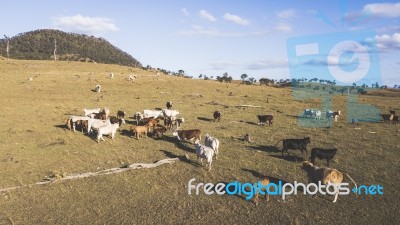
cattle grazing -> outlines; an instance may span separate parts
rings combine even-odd
[[[102,139],[104,141],[103,135],[111,135],[112,140],[114,140],[116,131],[117,131],[119,127],[119,123],[114,123],[116,124],[109,124],[105,126],[103,126],[98,129],[97,137],[97,141],[99,144],[99,140]]]
[[[93,113],[89,115],[90,118],[95,119],[105,120],[107,119],[106,117],[106,113],[103,111],[102,111],[98,113]]]
[[[271,115],[257,115],[257,117],[259,121],[259,123],[257,124],[262,125],[266,125],[264,124],[268,123],[268,125],[273,125],[273,116]]]
[[[303,115],[305,117],[309,117],[310,118],[314,116],[314,110],[312,109],[305,109]]]
[[[334,121],[337,122],[338,117],[341,113],[341,111],[334,111],[336,112],[332,111],[327,111],[326,114],[326,119],[329,120],[332,118],[334,118]]]
[[[202,166],[202,159],[206,159],[207,161],[208,170],[210,171],[211,170],[211,166],[214,153],[214,150],[211,148],[200,144],[200,140],[196,140],[195,143],[195,149],[197,157],[197,160],[201,159],[200,160]]]
[[[114,74],[112,73],[110,73],[109,76],[110,79],[113,79],[114,78]]]
[[[162,117],[163,115],[163,111],[161,110],[145,110],[144,109],[143,118],[148,118],[152,117],[155,118]]]
[[[176,130],[173,132],[173,136],[178,138],[178,140],[183,141],[189,140],[196,139],[200,141],[201,139],[201,131],[197,129],[193,129],[191,130]]]
[[[142,121],[144,117],[142,116],[144,115],[139,112],[136,112],[133,116],[133,118],[136,123],[136,125],[139,125]]]
[[[99,92],[97,93],[101,92],[101,87],[98,83],[95,87],[95,92]]]
[[[113,124],[118,123],[120,127],[122,124],[126,124],[125,120],[123,118],[119,118],[114,116],[110,116],[109,119],[111,124]]]
[[[390,123],[393,119],[394,118],[394,114],[380,114],[381,118],[382,116],[383,122],[387,122]]]
[[[153,136],[156,137],[164,137],[164,133],[168,130],[167,129],[165,126],[158,124],[157,123],[157,127],[156,125],[153,129]]]
[[[215,156],[216,160],[219,154],[219,149],[220,143],[218,139],[213,137],[208,134],[206,134],[205,137],[205,146],[212,148],[214,151]]]
[[[90,109],[85,109],[87,108],[83,109],[84,113],[84,116],[89,116],[90,114],[97,113],[98,113],[102,110],[100,108]]]
[[[319,110],[315,110],[313,113],[313,117],[318,120],[322,120],[321,119],[322,112]]]
[[[307,155],[307,144],[311,143],[310,139],[309,137],[305,137],[302,139],[285,139],[278,141],[278,142],[275,146],[280,142],[282,141],[283,143],[283,147],[281,151],[282,151],[282,155],[283,157],[284,153],[285,150],[288,155],[288,149],[295,150],[300,150],[304,155],[304,150]]]
[[[81,121],[88,121],[89,119],[88,117],[78,116],[71,116],[69,119],[65,120],[67,127],[71,130],[72,128],[74,132],[76,131],[76,127],[79,126],[83,129],[83,127],[87,127],[87,123]],[[83,130],[82,131],[83,133]]]
[[[267,178],[265,178],[261,180],[261,185],[263,185],[263,188],[261,188],[261,192],[262,190],[265,194],[267,199],[267,203],[269,200],[269,195],[267,190],[266,189],[266,188],[269,183],[269,179]],[[259,191],[260,190],[256,189],[256,192],[254,196],[254,201],[253,201],[255,205],[258,205],[259,201]]]
[[[393,110],[389,110],[390,114],[396,115],[395,114],[397,113]]]
[[[163,112],[163,116],[166,117],[177,117],[180,113],[178,110],[164,109],[161,111]]]
[[[124,119],[126,114],[126,112],[121,110],[120,109],[117,113],[117,118],[119,118]]]
[[[167,109],[171,109],[173,105],[171,101],[168,101],[166,104]]]
[[[147,138],[148,127],[146,126],[131,126],[130,129],[131,132],[135,133],[137,139],[138,141],[140,136],[141,137],[144,133],[145,138]]]
[[[151,127],[152,129],[159,123],[159,119],[152,119],[148,120],[145,124],[146,127],[147,125],[149,132]]]
[[[107,120],[91,119],[92,118],[88,119],[88,131],[86,131],[90,134],[92,129],[94,130],[98,130],[100,127],[105,126],[112,123],[110,121],[109,119]]]
[[[302,167],[302,169],[306,171],[307,173],[308,178],[308,182],[311,183],[318,184],[318,182],[321,182],[321,184],[326,185],[330,183],[336,184],[337,185],[341,184],[344,178],[344,174],[350,178],[350,180],[352,180],[355,185],[357,191],[357,185],[351,177],[347,174],[339,172],[338,170],[324,167],[320,167],[314,166],[311,162],[305,161],[304,160]],[[339,191],[337,188],[333,202],[336,202],[338,197]]]
[[[213,113],[214,121],[214,122],[218,121],[219,123],[222,116],[221,112],[220,111],[216,111]]]
[[[184,123],[184,119],[183,117],[179,118],[173,117],[166,117],[164,120],[164,124],[167,128],[171,130],[175,125],[175,129],[177,129],[182,125],[180,124]]]
[[[311,162],[311,163],[315,165],[315,158],[324,159],[328,160],[327,161],[327,165],[329,168],[329,164],[330,160],[332,160],[335,155],[336,155],[337,149],[329,149],[313,148],[311,151],[311,155],[309,159]]]
[[[129,75],[128,77],[128,81],[135,81],[136,78],[138,78],[134,75]]]
[[[249,134],[247,133],[244,135],[244,139],[242,139],[246,142],[251,143],[251,139]]]

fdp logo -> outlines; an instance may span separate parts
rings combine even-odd
[[[302,100],[312,98],[322,98],[322,102],[321,107],[317,110],[322,111],[322,118],[325,118],[325,112],[332,110],[332,96],[346,93],[347,97],[347,121],[351,121],[356,120],[361,122],[366,121],[372,122],[379,121],[379,109],[371,105],[357,103],[358,92],[352,88],[354,83],[381,83],[380,67],[378,53],[374,38],[376,34],[372,31],[346,31],[334,33],[293,38],[287,40],[287,50],[290,74],[291,78],[295,80],[318,78],[317,80],[330,81],[332,85],[321,86],[317,85],[293,85],[293,95],[295,99]],[[321,120],[317,122],[303,117],[303,112],[299,112],[299,126],[310,127],[322,127],[331,126],[332,120]]]

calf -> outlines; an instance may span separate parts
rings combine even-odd
[[[262,190],[265,194],[268,202],[269,200],[269,195],[267,190],[266,189],[266,188],[269,183],[269,179],[267,178],[265,178],[261,180],[261,183],[264,187],[265,188],[261,188],[261,192]],[[257,189],[255,194],[254,197],[254,201],[253,201],[255,205],[258,205],[259,201],[259,190]]]
[[[318,120],[322,120],[321,119],[322,112],[319,110],[315,110],[313,114],[313,117]]]
[[[329,149],[313,148],[311,151],[311,155],[309,159],[313,165],[314,163],[315,165],[315,158],[324,159],[328,160],[327,161],[327,165],[329,168],[329,164],[330,160],[332,160],[335,155],[337,151],[337,149]]]
[[[150,128],[154,129],[155,126],[159,123],[159,119],[152,119],[148,120],[146,124],[144,125],[148,127],[148,128],[150,132]]]
[[[328,185],[326,184],[332,183],[337,185],[341,184],[344,178],[343,173],[339,172],[338,170],[324,167],[320,167],[314,166],[311,162],[305,161],[304,163],[303,161],[302,169],[306,171],[307,173],[309,183],[319,184],[317,183],[321,181],[321,184]],[[338,188],[333,201],[334,202],[336,202],[339,193],[339,189]],[[357,191],[357,184],[346,174],[353,182],[355,185]]]
[[[222,116],[221,112],[220,111],[216,111],[213,113],[214,121],[214,122],[218,121],[219,123]]]
[[[172,135],[178,138],[178,140],[183,141],[189,140],[196,139],[200,141],[201,139],[201,131],[197,129],[194,129],[190,130],[175,130]]]
[[[164,133],[168,130],[167,129],[165,126],[158,124],[157,123],[157,127],[156,125],[153,129],[153,136],[156,137],[164,137]]]
[[[143,133],[146,139],[147,137],[148,127],[146,126],[131,126],[130,129],[131,132],[135,133],[137,140],[139,140],[139,137],[142,136]]]
[[[168,101],[166,104],[167,109],[171,109],[172,107],[173,106],[171,101]]]
[[[119,127],[119,123],[114,123],[116,124],[109,124],[105,126],[103,126],[98,129],[97,137],[97,141],[99,144],[99,140],[102,139],[104,141],[103,135],[111,135],[112,141],[115,137],[115,134],[117,130]]]
[[[307,155],[307,144],[309,144],[311,142],[309,137],[306,137],[302,139],[285,139],[278,141],[278,142],[275,146],[280,142],[282,141],[283,143],[283,147],[281,151],[282,151],[282,155],[283,157],[284,153],[285,150],[288,155],[288,149],[295,150],[300,150],[304,156],[304,150]]]
[[[219,147],[220,143],[218,139],[213,137],[208,134],[206,134],[205,137],[205,146],[209,147],[213,149],[215,154],[215,158],[217,159],[217,157],[219,154]]]
[[[257,117],[259,121],[260,122],[257,124],[261,125],[265,125],[268,121],[268,125],[273,125],[273,116],[271,115],[257,115]]]
[[[119,110],[117,113],[117,118],[124,119],[124,118],[126,114],[126,112],[124,111]]]
[[[143,114],[139,113],[141,112],[136,112],[133,116],[134,121],[135,119],[136,125],[140,125],[138,124],[141,123],[143,119]]]
[[[196,140],[195,143],[195,144],[197,159],[198,160],[199,160],[199,158],[202,165],[202,160],[203,158],[207,160],[208,169],[210,172],[211,168],[212,160],[214,154],[214,150],[211,148],[200,144],[200,140]]]

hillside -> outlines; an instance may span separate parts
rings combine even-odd
[[[67,33],[62,31],[50,29],[43,29],[22,33],[10,38],[10,48],[9,52],[10,58],[18,59],[39,60],[54,60],[54,40],[56,40],[57,46],[57,50],[56,54],[58,60],[69,61],[85,61],[109,64],[114,64],[137,67],[141,66],[140,62],[127,53],[114,46],[105,39],[81,34]],[[7,42],[5,38],[0,40],[0,55],[6,57],[7,55],[6,50]]]
[[[0,109],[0,189],[22,186],[19,189],[0,191],[0,224],[244,224],[399,224],[400,192],[398,185],[400,166],[400,126],[381,123],[365,123],[355,126],[347,122],[347,96],[335,95],[332,100],[333,110],[342,110],[342,114],[332,127],[308,128],[298,126],[298,117],[305,108],[318,108],[321,104],[321,99],[294,99],[290,88],[275,88],[264,85],[243,85],[165,75],[156,76],[157,71],[113,65],[59,61],[12,60],[0,60],[0,82],[4,84],[0,90],[2,101]],[[203,191],[198,195],[188,193],[188,182],[193,178],[197,179],[194,184],[204,183],[255,182],[267,176],[274,184],[279,180],[290,183],[299,182],[306,183],[308,179],[301,167],[303,159],[308,159],[311,148],[334,148],[339,149],[330,167],[347,173],[360,185],[383,185],[384,195],[340,195],[336,203],[332,203],[333,196],[293,194],[283,201],[280,195],[271,195],[268,202],[262,196],[258,206],[247,200],[244,192],[240,195],[206,195]],[[201,129],[203,144],[205,133],[220,139],[219,157],[213,161],[211,172],[197,161],[193,143],[178,141],[171,130],[167,131],[164,138],[147,137],[136,141],[129,129],[134,123],[132,115],[145,109],[164,108],[167,101],[172,101],[185,120],[180,129]],[[71,115],[83,115],[83,108],[108,107],[114,117],[119,109],[127,112],[126,121],[117,133],[113,141],[109,136],[99,143],[94,140],[96,136],[68,130],[63,121]],[[123,168],[134,163],[152,163],[159,160],[180,157],[179,162],[154,168],[131,170],[125,172],[72,180],[61,180],[60,177],[76,174],[102,171],[113,168]],[[400,111],[398,98],[381,96],[359,95],[359,103],[377,105],[383,114],[393,110]],[[279,140],[287,138],[303,138],[305,135],[311,138],[307,154],[302,155],[300,151],[289,150],[290,155],[281,155],[282,143],[276,144]],[[269,114],[274,116],[274,126],[259,126],[256,115]],[[34,185],[47,176],[57,178],[54,183],[43,185]],[[213,113],[216,109],[222,112],[221,122],[213,122]],[[96,84],[102,85],[100,94],[92,91]],[[326,166],[326,160],[316,159],[317,166]],[[243,137],[247,132],[251,137],[251,143],[244,142]],[[138,78],[133,82],[127,80],[128,76],[133,73]],[[251,105],[260,107],[236,107],[239,105]],[[111,71],[115,76],[112,80],[108,75]]]

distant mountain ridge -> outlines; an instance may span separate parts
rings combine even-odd
[[[142,67],[141,63],[127,53],[114,46],[105,39],[82,34],[69,33],[53,29],[42,29],[33,31],[22,33],[10,38],[10,42],[9,57],[16,59],[41,60],[54,60],[54,55],[55,41],[57,46],[56,54],[57,60],[68,61],[78,61],[95,62],[109,64],[116,64],[135,67]],[[7,46],[7,39],[5,38],[0,39],[0,55],[6,58],[7,54],[6,50]]]

